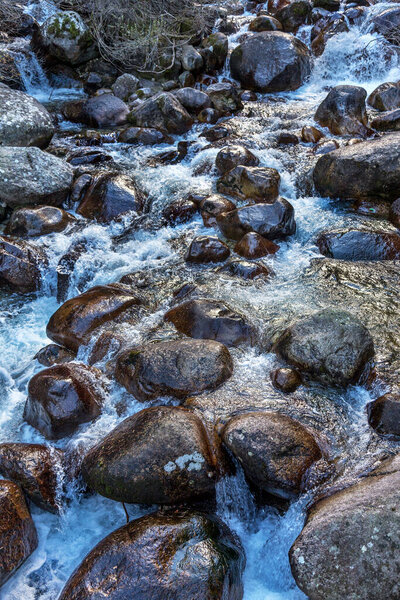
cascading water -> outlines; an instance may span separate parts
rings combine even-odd
[[[204,287],[210,295],[221,299],[251,315],[255,322],[267,321],[272,329],[283,319],[329,304],[329,299],[316,295],[314,287],[304,277],[304,272],[318,253],[313,241],[320,230],[362,222],[362,217],[336,207],[325,199],[301,194],[298,176],[309,164],[310,150],[307,146],[291,151],[269,144],[279,130],[297,129],[312,122],[315,109],[326,94],[326,87],[344,83],[361,85],[370,91],[381,82],[400,80],[400,68],[396,52],[382,60],[383,39],[375,33],[369,33],[368,20],[329,40],[322,56],[316,60],[310,80],[296,92],[280,94],[277,102],[269,102],[269,96],[259,96],[258,102],[245,107],[243,115],[233,120],[241,137],[249,143],[262,165],[278,168],[282,179],[281,193],[294,205],[298,232],[281,247],[272,264],[277,277],[269,283],[255,282],[251,287],[235,280],[203,275]],[[68,293],[71,297],[94,285],[116,281],[128,272],[149,273],[159,280],[163,293],[159,309],[128,333],[139,342],[149,330],[160,324],[173,289],[181,282],[193,280],[193,274],[182,258],[187,243],[197,234],[210,234],[198,216],[185,225],[139,230],[119,245],[112,241],[124,225],[103,226],[91,224],[71,236],[58,233],[39,238],[36,243],[45,247],[50,259],[50,271],[72,243],[84,238],[88,247],[76,263]],[[0,592],[3,600],[54,600],[73,570],[91,548],[111,531],[124,524],[125,516],[121,505],[97,495],[83,495],[77,485],[66,490],[69,500],[61,516],[50,515],[33,506],[32,512],[39,536],[39,547]],[[240,468],[236,475],[221,481],[217,488],[217,512],[240,537],[247,555],[244,600],[299,600],[306,597],[297,588],[291,574],[287,554],[291,545],[303,527],[307,497],[293,503],[283,515],[274,508],[257,509]],[[33,357],[37,351],[48,343],[45,332],[48,319],[58,306],[55,296],[56,281],[48,276],[41,293],[23,298],[16,296],[0,297],[0,343],[3,350],[0,359],[0,441],[44,442],[42,436],[22,420],[28,380],[41,369]],[[214,179],[207,168],[219,149],[209,147],[205,139],[198,137],[200,126],[196,126],[184,139],[194,142],[194,147],[179,165],[144,166],[147,159],[166,147],[134,148],[120,144],[105,145],[115,162],[129,170],[149,196],[155,223],[165,204],[191,190],[203,193],[214,192]],[[309,422],[317,424],[328,418],[332,432],[331,453],[344,472],[353,473],[366,467],[380,451],[375,449],[364,409],[371,396],[363,388],[351,387],[345,392],[323,388],[309,392]],[[113,384],[104,411],[95,423],[83,426],[73,438],[62,440],[58,445],[69,451],[89,448],[125,418],[146,406]],[[276,360],[272,354],[236,349],[232,353],[235,363],[235,381],[224,388],[225,394],[237,386],[251,394],[268,396],[267,377]],[[24,56],[18,62],[28,93],[47,100],[53,93],[36,58]],[[30,13],[44,20],[53,10],[51,3],[38,2],[27,7]],[[247,27],[251,17],[245,14],[240,20],[241,30],[229,38],[232,48]],[[144,514],[143,509],[134,505],[127,508],[132,519]],[[85,361],[88,349],[83,348],[78,358]],[[390,443],[385,441],[380,448],[390,448]]]

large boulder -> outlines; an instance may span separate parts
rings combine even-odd
[[[217,224],[223,235],[230,239],[239,240],[248,232],[255,232],[269,239],[278,239],[287,237],[295,233],[296,227],[294,217],[294,211],[293,206],[286,200],[281,198],[270,204],[260,203],[239,208],[227,213],[221,214],[217,219]]]
[[[261,167],[252,167],[239,165],[223,175],[217,182],[217,189],[220,193],[229,195],[244,200],[252,200],[255,202],[268,203],[273,202],[277,199],[279,194],[280,176],[277,170],[273,168]]]
[[[55,513],[59,512],[58,487],[62,477],[62,468],[63,452],[57,449],[38,444],[12,443],[1,443],[0,448],[0,474],[4,477],[11,480],[20,485],[25,493],[32,501],[43,509]]]
[[[200,51],[204,61],[205,70],[208,72],[213,72],[224,67],[228,53],[229,44],[227,36],[221,32],[215,32],[206,37],[202,42],[202,50]]]
[[[4,285],[18,292],[25,293],[36,291],[40,288],[42,278],[41,273],[41,269],[47,265],[47,258],[45,253],[42,249],[24,241],[4,236],[0,236],[0,288]]]
[[[173,93],[163,92],[146,100],[132,111],[129,115],[129,121],[134,125],[140,127],[151,127],[171,133],[180,135],[186,133],[191,127],[193,123],[192,118]]]
[[[400,8],[394,5],[393,7],[387,8],[380,12],[375,14],[372,20],[374,30],[385,37],[390,42],[397,45],[398,43],[398,33],[400,25]]]
[[[148,600],[152,598],[160,600],[241,600],[243,596],[241,577],[245,563],[244,553],[239,541],[220,520],[201,513],[175,511],[154,513],[133,521],[110,534],[92,550],[72,575],[61,594],[59,600],[95,600],[106,597],[110,600],[122,600],[132,598],[136,600]]]
[[[311,433],[299,423],[286,415],[270,412],[252,412],[233,417],[224,428],[221,435],[224,444],[240,462],[246,476],[255,487],[260,490],[284,499],[294,498],[305,488],[305,478],[308,470],[314,462],[321,458],[321,451]]]
[[[319,106],[315,114],[315,119],[321,126],[326,127],[335,135],[356,135],[365,136],[367,132],[368,117],[366,111],[365,101],[367,94],[364,88],[348,85],[340,85],[331,89],[327,96]]]
[[[140,298],[122,286],[110,284],[103,286],[95,286],[82,294],[67,301],[53,314],[48,323],[46,332],[49,338],[59,344],[77,352],[80,346],[89,342],[95,330],[106,323],[117,319],[132,307],[134,308],[141,304]]]
[[[73,168],[63,160],[34,147],[24,148],[18,147],[0,146],[0,200],[12,208],[23,205],[42,204],[59,206],[65,201],[69,194],[73,178]]]
[[[202,110],[211,107],[211,101],[209,97],[206,93],[196,89],[189,87],[184,87],[174,92],[174,94],[178,99],[184,108],[190,112],[197,114]]]
[[[400,154],[399,150],[400,134],[393,133],[377,139],[366,141],[340,148],[320,157],[313,172],[313,179],[318,192],[323,196],[346,199],[375,199],[393,201],[399,197],[400,177]]]
[[[318,237],[316,243],[321,253],[330,258],[346,260],[364,260],[368,261],[381,260],[395,260],[400,258],[400,237],[397,233],[377,231],[349,230],[342,231],[330,231],[321,233]]]
[[[54,133],[55,129],[51,116],[47,109],[36,100],[23,92],[14,90],[0,83],[0,145],[9,146],[37,146],[40,148],[44,148],[49,144]]]
[[[245,89],[251,89],[262,93],[294,90],[300,87],[311,71],[312,61],[311,55],[307,47],[297,38],[289,34],[278,31],[253,34],[241,44],[235,48],[231,55],[230,64],[232,76],[239,81]]]
[[[5,229],[5,234],[23,237],[34,237],[65,230],[68,226],[75,221],[74,217],[64,210],[58,207],[48,206],[37,206],[29,207],[15,208]]]
[[[204,426],[199,418],[189,410],[179,407],[152,407],[141,411],[126,419],[89,451],[82,464],[82,472],[85,480],[89,487],[102,495],[117,501],[148,504],[170,504],[184,502],[213,492],[217,474],[213,455]]]
[[[129,100],[130,96],[135,93],[140,83],[138,78],[132,74],[128,73],[124,73],[118,77],[112,86],[112,89],[115,96],[119,98],[125,102]]]
[[[119,356],[117,361],[116,378],[124,387],[140,401],[148,401],[155,398],[167,395],[182,399],[201,392],[214,389],[223,383],[232,375],[233,369],[232,359],[228,350],[223,344],[210,340],[200,340],[184,339],[182,340],[150,343],[140,348],[127,351]]]
[[[75,363],[66,363],[44,369],[35,375],[30,381],[28,387],[28,396],[24,411],[24,419],[32,426],[37,429],[48,439],[59,439],[73,434],[81,424],[92,421],[100,415],[104,398],[103,389],[99,381],[98,372],[83,364]]]
[[[311,600],[369,600],[373,598],[389,600],[398,600],[400,592],[400,460],[397,456],[382,463],[378,469],[365,476],[356,484],[317,502],[310,510],[305,527],[292,546],[289,556],[293,575],[298,585]]]
[[[109,223],[124,214],[132,211],[136,212],[140,212],[143,207],[143,200],[140,194],[136,188],[131,178],[123,175],[114,176],[106,174],[102,174],[94,179],[85,194],[77,209],[78,214],[90,219],[103,223]]]
[[[88,28],[79,14],[72,11],[58,11],[47,19],[40,27],[39,41],[41,45],[47,51],[49,55],[63,62],[73,65],[77,65],[86,62],[95,56],[97,51],[92,37]]]
[[[300,26],[308,22],[309,22],[312,10],[312,4],[306,0],[295,0],[284,6],[277,11],[274,16],[281,24],[285,32],[296,32]]]
[[[356,382],[367,363],[374,355],[374,347],[372,338],[366,327],[357,319],[343,310],[326,309],[315,313],[296,322],[284,331],[277,341],[274,349],[281,358],[301,370],[309,373],[319,379],[338,385],[344,385]]]
[[[242,343],[254,341],[255,332],[243,315],[235,312],[222,301],[210,299],[193,299],[173,308],[166,313],[165,320],[173,323],[179,332],[196,339],[210,339],[218,341],[229,346],[236,346]]]
[[[24,562],[32,553],[36,548],[38,544],[38,538],[35,526],[26,504],[23,493],[17,484],[3,479],[0,483],[0,546],[1,550],[0,557],[0,586],[4,584],[7,580]]]
[[[377,110],[382,111],[388,111],[400,108],[400,83],[387,82],[378,86],[369,96],[367,99],[368,104]]]
[[[180,58],[182,66],[185,71],[194,72],[201,70],[203,66],[203,59],[200,53],[193,46],[189,44],[185,44],[182,48]]]
[[[90,98],[84,103],[82,109],[82,115],[77,120],[92,126],[101,128],[121,126],[127,123],[129,112],[129,107],[118,97],[110,93],[106,93]]]

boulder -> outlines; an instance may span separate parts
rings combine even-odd
[[[306,372],[317,379],[338,385],[345,385],[356,382],[368,362],[374,356],[374,346],[372,338],[366,327],[357,319],[344,310],[325,309],[297,321],[285,330],[276,342],[274,350],[281,358],[301,371]]]
[[[227,36],[223,33],[219,32],[214,32],[203,40],[201,54],[202,55],[206,72],[211,73],[224,67],[227,57],[229,44]]]
[[[278,245],[255,232],[249,232],[243,236],[243,238],[235,244],[234,250],[236,253],[248,259],[255,259],[270,255],[274,255],[279,249]]]
[[[398,192],[400,185],[400,154],[398,150],[400,139],[400,134],[393,133],[380,138],[362,142],[355,145],[346,146],[324,155],[319,158],[313,173],[314,182],[318,192],[325,197],[348,199],[373,199],[393,201],[398,198]]]
[[[191,87],[184,87],[174,92],[174,94],[177,98],[183,107],[190,112],[197,114],[204,109],[211,107],[211,101],[209,97],[206,93]]]
[[[5,229],[5,233],[9,235],[14,235],[20,237],[35,237],[55,232],[59,232],[64,230],[76,220],[72,215],[60,208],[51,206],[36,206],[32,207],[27,207],[15,208]]]
[[[165,320],[173,323],[179,332],[196,339],[209,339],[218,341],[228,346],[235,346],[245,343],[252,343],[255,338],[255,330],[247,321],[243,315],[234,311],[222,301],[209,299],[194,299],[188,301],[169,310],[165,315]]]
[[[207,89],[206,92],[210,99],[214,109],[223,114],[230,114],[238,111],[243,108],[243,104],[241,100],[237,89],[232,84],[225,82],[211,84]]]
[[[166,395],[182,399],[192,395],[217,388],[231,376],[233,371],[233,363],[228,349],[221,343],[210,340],[200,340],[185,339],[181,340],[151,343],[139,348],[125,352],[117,360],[116,379],[132,394],[140,401],[146,401]]]
[[[306,0],[295,0],[277,11],[274,16],[282,26],[284,32],[296,32],[299,27],[309,22],[311,17],[312,7],[311,3]]]
[[[139,86],[139,79],[132,74],[128,73],[124,73],[118,77],[112,86],[112,90],[115,96],[125,102],[127,102],[132,94],[134,94]]]
[[[23,92],[14,90],[0,83],[0,145],[9,146],[37,146],[44,149],[50,142],[53,136],[55,129],[52,118],[48,110],[36,100]]]
[[[42,47],[47,51],[49,55],[56,59],[71,65],[79,65],[95,57],[97,50],[88,28],[79,14],[72,11],[58,11],[48,18],[40,27],[39,41]]]
[[[271,203],[275,201],[279,195],[280,175],[276,169],[264,167],[250,167],[239,165],[223,175],[217,182],[217,190],[221,193],[233,196],[243,200],[251,200],[262,203]]]
[[[317,143],[313,150],[313,153],[317,156],[323,155],[333,151],[339,148],[339,145],[337,141],[333,139],[324,139]]]
[[[382,111],[391,111],[400,108],[400,83],[387,82],[378,86],[370,95],[367,99],[368,104],[377,110]]]
[[[180,58],[182,65],[183,69],[190,72],[197,71],[201,70],[203,66],[203,59],[201,55],[193,46],[189,44],[185,44],[181,50],[181,54]]]
[[[113,600],[129,599],[144,600],[152,598],[159,600],[241,600],[243,593],[241,578],[245,563],[244,553],[239,541],[220,520],[201,513],[175,511],[154,513],[133,521],[107,536],[92,550],[72,575],[61,594],[59,600],[97,600],[100,596]]]
[[[196,204],[188,198],[184,198],[175,201],[170,204],[164,209],[163,214],[169,225],[173,225],[190,221],[194,216],[197,212],[198,208]]]
[[[164,92],[156,95],[146,100],[132,111],[129,115],[129,121],[134,125],[140,127],[151,127],[171,133],[179,135],[186,133],[191,128],[193,121],[189,114],[173,93]]]
[[[38,538],[35,526],[28,509],[22,492],[18,485],[10,481],[2,480],[0,483],[0,545],[1,549],[0,570],[0,586],[4,584],[25,561],[37,547],[38,543]]]
[[[231,211],[235,209],[236,205],[230,200],[221,195],[217,194],[212,194],[214,195],[208,197],[201,201],[200,206],[201,215],[203,219],[204,225],[207,227],[215,226],[217,222],[217,217],[223,213]]]
[[[382,463],[380,467],[353,485],[317,502],[309,512],[305,527],[290,549],[289,555],[292,572],[298,586],[311,600],[370,600],[374,598],[385,598],[385,600],[395,600],[399,597],[400,551],[400,483],[399,456]]]
[[[285,393],[291,393],[295,391],[302,383],[302,379],[300,373],[294,369],[286,368],[278,368],[271,372],[271,380],[275,388]]]
[[[269,15],[261,15],[252,20],[249,25],[249,31],[257,33],[265,31],[277,31],[282,30],[282,24],[275,18]]]
[[[398,439],[400,435],[400,396],[395,393],[387,393],[367,405],[369,424],[380,434],[393,438]]]
[[[197,263],[218,263],[226,260],[230,254],[230,251],[228,246],[218,238],[214,236],[197,236],[191,243],[185,258],[186,262]]]
[[[321,458],[321,451],[314,438],[308,430],[299,423],[288,416],[272,412],[252,412],[236,416],[229,420],[222,432],[221,436],[224,444],[240,462],[246,476],[255,487],[260,490],[284,499],[292,499],[299,495],[304,488],[304,480],[308,470],[314,462]]]
[[[184,502],[213,492],[217,475],[214,456],[202,421],[192,411],[179,407],[166,407],[160,406],[145,409],[126,419],[110,433],[86,455],[82,464],[82,473],[89,488],[113,500],[131,503],[151,504],[171,504]]]
[[[107,322],[114,321],[124,316],[128,319],[130,314],[129,309],[136,309],[141,303],[141,299],[122,285],[114,284],[96,286],[77,296],[68,300],[53,314],[48,323],[46,333],[51,340],[77,353],[80,346],[88,343],[96,329]]]
[[[76,358],[76,354],[73,352],[56,344],[48,344],[48,345],[39,350],[38,352],[34,357],[40,364],[46,367],[52,366],[56,364],[61,364],[72,361]]]
[[[244,88],[264,93],[294,90],[301,86],[305,79],[310,75],[312,63],[311,55],[308,49],[300,40],[289,34],[278,31],[255,33],[237,46],[231,54],[230,65],[232,76],[239,81]]]
[[[33,292],[39,290],[42,280],[41,269],[46,266],[48,262],[45,252],[40,248],[26,242],[5,236],[0,236],[0,287],[5,285],[15,291],[23,293]]]
[[[216,157],[216,167],[220,174],[224,174],[233,169],[239,165],[251,167],[259,166],[259,159],[249,150],[246,147],[238,145],[230,145],[222,148],[218,153]]]
[[[372,119],[371,124],[372,128],[378,131],[400,131],[400,109],[396,109],[382,114]]]
[[[23,205],[42,204],[60,206],[66,199],[72,186],[73,170],[71,166],[63,160],[34,147],[26,148],[0,146],[0,200],[12,208]]]
[[[153,128],[128,127],[118,134],[118,142],[139,145],[157,145],[167,143],[172,143],[172,138],[171,138],[163,132]]]
[[[50,367],[39,372],[29,381],[28,390],[28,396],[24,411],[24,419],[33,427],[37,429],[48,439],[59,439],[73,434],[81,424],[93,421],[100,415],[104,398],[103,389],[98,378],[98,371],[80,363],[67,363]]]
[[[324,136],[324,134],[318,129],[312,126],[304,126],[302,129],[301,134],[301,138],[303,142],[308,143],[316,143],[320,141]]]
[[[265,265],[264,264],[241,260],[235,260],[229,262],[218,270],[218,272],[226,274],[233,277],[237,277],[246,280],[253,280],[260,277],[264,279],[270,279],[274,274],[273,270]]]
[[[102,174],[94,179],[85,194],[77,209],[77,213],[88,219],[93,219],[99,222],[108,224],[122,215],[132,211],[136,213],[141,212],[143,205],[143,199],[135,186],[132,178],[124,175],[116,175]]]
[[[366,111],[365,101],[367,94],[364,88],[348,85],[340,85],[331,89],[328,95],[319,106],[315,114],[315,119],[321,126],[326,127],[335,135],[355,135],[366,136],[368,131],[367,128],[368,119]]]
[[[89,98],[84,104],[82,108],[82,116],[77,119],[91,126],[102,128],[121,126],[127,123],[129,112],[129,107],[119,98],[110,93],[105,93],[100,95]]]
[[[200,123],[214,124],[218,121],[221,116],[221,114],[213,108],[206,108],[204,109],[198,113],[197,118]]]
[[[260,203],[239,208],[227,213],[224,213],[218,217],[217,222],[219,228],[226,238],[236,240],[241,240],[244,235],[249,232],[255,232],[268,239],[272,240],[285,238],[295,233],[296,227],[294,217],[294,211],[293,206],[286,200],[281,198],[270,204]]]
[[[59,512],[58,487],[62,477],[62,470],[63,452],[57,449],[38,444],[12,443],[1,443],[0,448],[0,475],[20,485],[29,499],[43,509],[55,513]]]
[[[372,261],[379,260],[395,260],[400,258],[400,237],[397,233],[377,231],[349,230],[331,231],[321,233],[316,242],[319,249],[322,254],[330,258],[355,261],[360,260]]]
[[[374,31],[384,36],[391,44],[398,44],[398,32],[400,25],[400,8],[394,5],[393,7],[387,8],[373,16],[372,20]]]

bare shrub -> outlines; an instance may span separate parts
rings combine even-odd
[[[17,2],[10,0],[0,0],[0,39],[6,39],[18,33],[22,21],[23,9]]]

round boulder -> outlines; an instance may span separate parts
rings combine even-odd
[[[276,169],[264,167],[250,167],[239,165],[223,175],[217,182],[217,189],[220,193],[229,195],[244,200],[252,200],[256,202],[266,203],[273,202],[277,199],[279,195],[280,175]]]
[[[294,369],[286,368],[279,368],[271,372],[271,380],[275,388],[285,393],[291,393],[295,391],[302,384],[302,379],[300,373]]]
[[[22,207],[14,210],[4,232],[9,235],[13,235],[21,237],[35,237],[55,232],[59,232],[65,230],[68,225],[75,221],[75,218],[67,212],[60,208],[51,206],[37,206],[33,207]]]
[[[279,249],[278,245],[255,232],[246,233],[241,240],[237,242],[234,249],[236,253],[248,259],[255,259],[270,255],[274,255]]]
[[[197,236],[191,243],[185,258],[186,262],[197,263],[214,263],[221,262],[227,259],[230,254],[230,251],[228,246],[218,238],[214,236]]]
[[[335,135],[355,135],[366,136],[368,119],[366,111],[365,101],[367,94],[364,88],[348,85],[341,85],[333,88],[318,108],[315,115],[315,119],[321,126],[326,127]]]
[[[126,213],[133,211],[137,213],[141,211],[143,207],[143,200],[135,185],[134,181],[129,177],[122,175],[115,176],[106,174],[102,174],[94,179],[85,194],[77,209],[77,213],[86,218],[95,220],[101,223],[109,223]]]
[[[193,123],[192,118],[173,93],[163,92],[152,97],[146,100],[131,112],[128,119],[134,126],[154,128],[174,134],[180,135],[186,133],[191,127]]]
[[[259,159],[249,150],[246,147],[238,145],[230,145],[222,148],[218,153],[216,157],[216,167],[220,174],[224,174],[239,165],[254,167],[259,165]]]
[[[382,111],[388,111],[400,108],[400,83],[387,82],[377,87],[370,95],[367,100],[368,104],[377,110]]]
[[[367,405],[369,424],[380,434],[398,439],[400,435],[400,395],[393,393],[387,393]]]
[[[207,227],[215,226],[217,222],[217,217],[223,213],[231,211],[235,209],[236,205],[232,201],[225,197],[218,194],[214,194],[206,198],[200,202],[200,209],[204,224]]]
[[[40,43],[52,57],[71,65],[78,65],[88,61],[96,55],[96,48],[88,28],[79,14],[72,11],[58,11],[43,23],[40,27]]]

